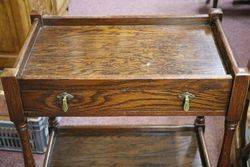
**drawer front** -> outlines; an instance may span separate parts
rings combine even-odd
[[[202,113],[208,115],[223,115],[227,108],[230,95],[230,85],[225,86],[218,88],[218,84],[209,87],[206,85],[200,83],[200,85],[193,88],[189,88],[188,85],[182,84],[179,87],[175,85],[175,86],[168,85],[167,89],[159,89],[161,90],[153,89],[139,89],[135,90],[127,88],[125,89],[116,89],[112,90],[106,89],[83,89],[85,90],[80,89],[74,90],[70,89],[56,90],[24,90],[21,92],[25,112],[34,113],[38,112],[43,114],[68,115],[76,116],[81,115],[91,116],[128,115],[197,115]],[[62,99],[57,96],[64,92],[73,95],[73,99],[67,100],[68,109],[65,113],[62,108]],[[184,103],[184,99],[180,98],[180,96],[187,91],[196,97],[188,99],[190,108],[189,111],[184,111],[183,107]]]

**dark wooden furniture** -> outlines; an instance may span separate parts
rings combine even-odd
[[[0,69],[7,68],[12,68],[15,63],[15,61],[29,31],[31,25],[30,18],[30,10],[28,0],[22,0],[24,1],[19,1],[15,2],[11,1],[1,1],[0,4],[0,58]]]
[[[52,146],[50,158],[48,162],[48,166],[54,167],[79,166],[98,166],[102,167],[111,166],[130,166],[128,167],[139,166],[195,166],[199,167],[202,166],[202,153],[200,153],[194,129],[192,126],[188,126],[180,128],[172,126],[168,128],[164,126],[152,127],[139,126],[127,127],[116,127],[111,126],[107,127],[78,127],[73,129],[70,127],[58,127]]]
[[[249,73],[248,69],[238,67],[221,25],[222,12],[217,9],[211,11],[209,15],[189,16],[161,16],[99,17],[66,17],[44,16],[33,16],[33,24],[29,35],[21,52],[15,68],[5,69],[2,80],[11,120],[14,122],[22,139],[24,157],[26,166],[34,166],[34,160],[30,149],[26,121],[26,117],[47,116],[51,117],[51,125],[55,124],[54,118],[58,116],[153,116],[167,116],[172,115],[197,116],[195,126],[201,142],[204,147],[204,138],[202,132],[204,128],[204,116],[225,116],[225,133],[218,166],[224,167],[229,165],[230,149],[236,126],[241,117],[246,99],[247,90],[249,85]]]
[[[250,97],[250,93],[249,91],[247,101],[245,105],[244,111],[241,118],[239,125],[236,131],[235,142],[235,156],[234,158],[236,162],[235,166],[243,167],[247,166],[247,162],[249,158],[250,154],[250,143],[247,143],[246,139],[247,139],[246,133],[247,129],[249,126],[249,120],[247,114],[248,116],[249,107],[250,101],[249,103]]]

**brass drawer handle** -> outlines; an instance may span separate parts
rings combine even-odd
[[[183,110],[185,111],[189,111],[190,107],[190,99],[195,98],[195,95],[192,94],[188,92],[186,92],[181,94],[180,93],[179,97],[183,102]]]
[[[60,94],[57,96],[58,102],[59,100],[59,104],[61,107],[62,111],[67,112],[69,107],[68,106],[68,101],[72,100],[74,97],[74,96],[66,92],[64,92]]]

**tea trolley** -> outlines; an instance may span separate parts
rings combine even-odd
[[[204,152],[206,166],[210,166],[206,151],[203,133],[205,122],[204,116],[225,116],[225,125],[224,138],[218,163],[218,167],[225,167],[229,165],[230,151],[235,129],[242,114],[249,86],[249,69],[238,67],[221,25],[222,13],[220,9],[212,9],[207,15],[187,16],[120,16],[110,17],[48,16],[32,15],[33,25],[18,58],[15,68],[5,69],[1,79],[6,98],[11,121],[15,124],[22,141],[25,166],[30,167],[35,166],[35,164],[29,143],[29,138],[26,121],[28,117],[50,117],[51,126],[56,126],[55,117],[118,116],[197,116],[194,125]],[[48,159],[51,149],[49,147],[47,157]]]

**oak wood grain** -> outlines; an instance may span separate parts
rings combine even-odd
[[[80,91],[69,91],[69,93],[73,95],[74,99],[69,102],[69,106],[68,115],[75,113],[73,112],[83,115],[130,115],[129,112],[134,113],[142,111],[145,115],[148,111],[153,112],[158,112],[163,114],[165,110],[166,111],[183,111],[182,107],[183,101],[178,98],[180,92],[150,91],[144,91],[140,90],[134,91],[119,91],[115,90],[101,91]],[[41,91],[37,90],[36,92],[32,91],[26,91],[22,93],[23,97],[24,104],[24,108],[26,111],[30,111],[46,113],[49,112],[53,113],[64,114],[60,107],[59,103],[56,96],[64,91]],[[190,105],[191,107],[190,112],[195,111],[225,112],[227,107],[228,96],[219,95],[217,90],[216,92],[211,92],[201,93],[197,94],[197,98],[190,101]]]
[[[209,24],[209,20],[210,20],[207,14],[202,14],[200,15],[136,15],[130,16],[132,15],[118,16],[97,16],[99,17],[93,16],[54,16],[44,15],[43,17],[43,21],[45,26],[73,26],[94,25],[174,25],[178,24],[180,25],[187,24],[191,24],[200,25]]]
[[[15,72],[15,76],[18,77],[20,76],[22,72],[25,65],[26,65],[28,58],[29,60],[30,53],[35,42],[37,37],[38,32],[39,33],[41,25],[41,21],[40,23],[39,19],[35,19],[34,21],[33,19],[33,23],[28,34],[27,38],[26,38],[22,47],[19,53],[16,61],[14,65]]]
[[[53,90],[21,90],[24,110],[44,113],[55,113],[64,115],[60,107],[60,103],[57,98],[60,93],[65,92],[72,94],[74,97],[69,103],[69,110],[67,115],[77,113],[81,115],[129,115],[141,112],[151,115],[152,111],[164,115],[164,112],[169,111],[182,111],[182,107],[183,101],[178,96],[185,92],[189,92],[195,95],[196,97],[190,101],[191,111],[195,112],[199,111],[222,112],[224,113],[227,109],[227,105],[230,97],[231,84],[231,80],[164,80],[164,85],[153,81],[148,85],[144,82],[128,82],[105,86],[94,87],[86,86],[85,90],[77,89],[73,85],[71,89]]]
[[[155,129],[145,131],[134,128],[134,130],[113,130],[115,131],[93,129],[91,130],[85,130],[59,129],[59,130],[55,137],[54,145],[49,164],[50,167],[57,166],[202,166],[201,159],[194,131],[173,131],[153,130]]]
[[[15,123],[27,116],[114,116],[121,115],[136,116],[145,115],[149,116],[176,115],[194,115],[198,116],[219,115],[226,115],[226,121],[224,141],[218,166],[222,167],[227,166],[231,142],[235,128],[242,112],[240,107],[244,104],[245,94],[240,89],[246,90],[248,86],[249,70],[237,66],[232,52],[224,34],[220,23],[221,13],[216,12],[209,15],[193,17],[184,16],[180,17],[175,16],[171,17],[123,17],[92,18],[76,17],[39,17],[33,28],[33,35],[30,35],[26,45],[21,52],[21,56],[17,63],[16,68],[11,69],[15,74],[10,76],[7,70],[4,74],[5,78],[11,78],[16,82],[5,82],[4,87],[10,89],[13,93],[21,96],[16,107],[9,106],[12,98],[8,98],[8,107],[12,109],[12,113],[17,113]],[[64,90],[76,96],[69,103],[70,110],[65,113],[59,109],[56,96]],[[191,107],[190,112],[181,111],[181,102],[178,98],[179,94],[187,91],[198,96],[190,101]],[[25,144],[25,158],[29,153],[28,145]],[[22,142],[27,143],[26,130]],[[18,87],[15,91],[11,86]]]
[[[154,75],[158,76],[169,75],[214,75],[225,76],[226,72],[217,49],[209,26],[205,25],[146,25],[106,26],[98,25],[100,26],[46,26],[41,29],[35,45],[32,50],[30,58],[23,73],[22,79],[30,79],[41,78],[45,79],[52,78],[56,79],[73,77],[84,79],[113,78],[125,78],[129,77],[136,78],[141,78]]]
[[[23,1],[15,0],[6,0],[4,1],[0,1],[0,50],[1,52],[5,52],[7,54],[14,54],[18,53],[29,31],[31,25],[29,15],[29,7],[28,0],[21,0]]]
[[[28,0],[1,0],[0,3],[0,68],[8,68],[13,67],[19,51],[23,44],[31,26],[29,14],[29,7]]]
[[[19,79],[20,87],[24,90],[46,90],[50,89],[57,90],[68,89],[66,90],[73,89],[83,89],[81,90],[90,89],[100,90],[105,89],[130,89],[134,90],[143,89],[149,90],[156,89],[169,89],[167,88],[170,84],[172,88],[178,88],[178,84],[181,84],[187,91],[189,86],[193,89],[198,89],[202,86],[204,88],[211,89],[211,87],[217,88],[230,89],[232,81],[232,76],[229,75],[225,76],[217,76],[183,75],[173,75],[159,76],[154,75],[150,76],[140,76],[143,78],[132,78],[130,77],[121,79],[112,77],[114,78],[84,79],[79,79],[74,77],[66,79]]]
[[[13,66],[15,63],[17,56],[17,54],[7,54],[3,52],[0,52],[0,68],[9,68],[13,67]]]

